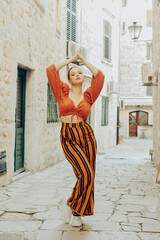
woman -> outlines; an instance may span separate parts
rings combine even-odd
[[[94,186],[95,168],[95,164],[97,149],[97,143],[92,128],[86,121],[92,105],[100,94],[104,81],[104,76],[102,72],[83,58],[81,54],[81,50],[78,50],[75,56],[64,62],[53,64],[47,68],[47,75],[50,86],[58,103],[59,111],[59,115],[61,119],[62,125],[60,133],[60,137],[61,143],[65,156],[72,166],[77,179],[77,181],[70,197],[71,198],[64,198],[62,202],[62,218],[65,223],[69,223],[72,213],[72,226],[82,226],[81,216],[93,215],[94,211]],[[92,74],[91,86],[82,93],[82,85],[84,81],[84,76],[80,68],[76,67],[69,69],[68,74],[68,80],[71,85],[71,90],[69,89],[69,85],[61,80],[58,71],[70,63],[75,61],[80,59],[91,72]]]

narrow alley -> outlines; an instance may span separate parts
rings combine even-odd
[[[122,240],[126,239],[133,240],[160,240],[160,185],[155,183],[157,169],[151,160],[148,150],[152,148],[152,140],[146,139],[141,139],[131,138],[125,140],[124,143],[104,152],[99,152],[97,156],[95,184],[95,214],[91,216],[82,217],[83,224],[82,227],[73,227],[69,224],[64,224],[61,219],[61,200],[64,195],[69,197],[75,181],[76,181],[71,165],[65,160],[47,168],[46,170],[25,176],[0,189],[0,240],[82,240],[86,240],[90,239],[95,240]]]

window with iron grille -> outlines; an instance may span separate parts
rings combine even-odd
[[[49,123],[58,122],[59,120],[58,114],[59,116],[58,110],[58,106],[57,101],[54,96],[49,84],[48,82],[47,102],[47,123]]]
[[[109,113],[109,97],[105,96],[102,96],[102,103],[101,118],[101,126],[104,126],[108,125]]]
[[[104,20],[104,59],[108,60],[106,61],[111,61],[111,43],[112,45],[111,39],[112,33],[112,29],[111,25],[108,21]]]
[[[77,0],[67,0],[67,40],[71,40],[75,42],[76,42],[76,20],[77,4]]]

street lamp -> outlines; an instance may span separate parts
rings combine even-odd
[[[142,26],[138,26],[137,23],[138,22],[133,22],[133,25],[128,27],[130,34],[132,39],[135,40],[139,38],[140,37],[141,29],[142,31]]]

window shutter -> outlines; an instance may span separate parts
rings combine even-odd
[[[111,39],[112,33],[112,27],[110,23],[104,20],[104,58],[108,60],[109,61],[111,61],[111,49],[112,43]]]
[[[147,60],[151,60],[151,43],[147,43],[146,48],[146,58]]]
[[[47,100],[47,123],[56,122],[60,121],[59,120],[58,114],[59,115],[58,111],[58,107],[57,102],[50,87],[49,82],[48,84]]]
[[[152,12],[153,11],[149,10],[147,12],[147,24],[146,22],[147,27],[152,27]]]
[[[101,119],[101,126],[105,126],[108,125],[109,115],[109,97],[103,96],[102,97],[102,104]]]
[[[60,33],[60,4],[59,0],[56,0],[56,28]]]
[[[76,21],[77,5],[77,0],[67,0],[67,40],[71,40],[75,42],[76,42]]]

